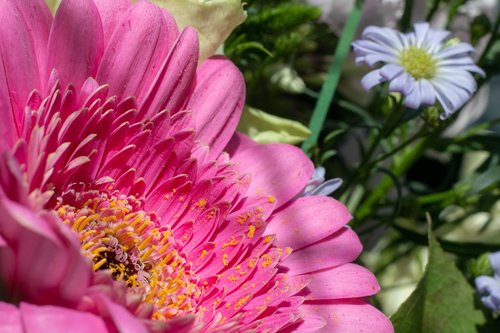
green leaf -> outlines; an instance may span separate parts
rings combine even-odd
[[[363,0],[357,0],[349,16],[345,25],[337,47],[335,48],[333,60],[330,65],[325,83],[323,85],[318,99],[309,123],[309,127],[312,133],[302,145],[303,150],[308,154],[312,147],[316,145],[318,139],[335,93],[338,85],[344,64],[346,61],[351,47],[351,43],[353,39],[362,15]]]
[[[283,143],[296,144],[302,142],[309,136],[310,132],[308,128],[299,122],[275,116],[260,110],[246,106],[245,108],[238,126],[238,130],[250,136],[256,141],[260,143],[274,143],[278,142]]]
[[[448,333],[463,333],[478,332],[478,328],[486,323],[486,318],[482,311],[475,308],[475,294],[472,288],[450,258],[441,248],[435,237],[429,232],[429,261],[425,274],[416,289],[391,318],[396,333],[427,333],[431,332]]]
[[[500,166],[496,166],[490,169],[489,169],[483,173],[479,174],[473,181],[471,186],[465,195],[471,195],[480,192],[493,186],[500,182]]]

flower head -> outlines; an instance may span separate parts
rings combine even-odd
[[[481,298],[482,303],[492,311],[496,313],[500,313],[500,252],[495,252],[490,255],[489,258],[491,266],[494,272],[494,276],[480,276],[475,279],[476,288]]]
[[[357,63],[366,63],[371,67],[380,62],[385,64],[379,69],[375,69],[362,78],[362,86],[367,90],[383,82],[389,81],[389,91],[402,93],[404,97],[404,104],[408,107],[416,109],[422,106],[429,106],[434,105],[437,99],[445,112],[440,117],[446,118],[456,111],[468,101],[477,88],[475,80],[471,73],[477,73],[484,75],[483,71],[476,65],[470,55],[474,50],[472,46],[466,43],[456,43],[447,40],[450,34],[448,31],[430,29],[428,23],[419,23],[414,25],[414,32],[404,34],[390,28],[368,27],[363,33],[363,39],[353,43]]]
[[[283,144],[263,145],[233,134],[245,100],[243,76],[229,60],[215,56],[198,65],[198,38],[191,27],[180,32],[172,15],[144,0],[133,6],[128,1],[86,0],[63,0],[54,18],[41,0],[18,1],[8,0],[0,3],[0,54],[2,61],[0,88],[0,260],[1,299],[0,304],[0,331],[39,332],[204,332],[363,331],[392,332],[389,320],[364,300],[380,289],[373,274],[352,262],[362,250],[356,234],[345,226],[351,216],[342,204],[329,197],[301,196],[312,174],[312,162],[297,148]]]

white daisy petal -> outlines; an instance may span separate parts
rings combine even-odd
[[[440,66],[449,66],[451,67],[459,65],[467,65],[474,64],[474,62],[472,58],[468,57],[454,57],[450,58],[447,58],[443,60],[440,60],[439,63]]]
[[[400,65],[390,64],[386,64],[388,65],[383,66],[380,71],[380,75],[384,77],[385,79],[390,80],[394,79],[397,76],[401,74],[404,70]]]
[[[382,28],[374,26],[368,26],[363,33],[363,37],[376,41],[387,46],[391,47],[395,49],[401,49],[402,47],[401,38],[400,33],[389,28]]]
[[[471,53],[475,52],[475,50],[470,44],[464,43],[459,43],[459,44],[448,47],[438,52],[435,56],[436,58],[440,59],[444,59],[449,57],[453,57],[462,54],[467,55]]]
[[[417,23],[414,25],[416,44],[415,42],[416,46],[421,47],[423,43],[427,40],[427,37],[429,29],[429,24],[425,22],[423,23]]]
[[[374,65],[379,62],[393,63],[396,62],[396,58],[394,56],[386,54],[377,54],[373,53],[375,54],[368,54],[366,55],[364,60],[370,67]]]
[[[463,71],[441,70],[439,74],[439,80],[442,80],[458,86],[466,90],[471,94],[475,92],[477,88],[477,83],[469,72]]]
[[[447,106],[452,113],[458,110],[467,100],[466,95],[464,95],[464,90],[458,87],[454,87],[443,81],[433,81],[432,83],[437,93],[438,101],[440,97],[445,97],[448,101]],[[445,110],[446,112],[446,107]]]
[[[389,90],[392,92],[399,92],[405,95],[410,94],[412,91],[414,87],[414,83],[408,74],[404,73],[402,73],[402,74],[396,77],[392,80],[390,82],[389,86]]]
[[[373,52],[381,54],[397,55],[398,51],[394,48],[386,47],[388,46],[383,46],[373,41],[367,40],[362,40],[354,42],[353,41],[352,46],[359,52],[363,52],[368,53]]]
[[[421,94],[418,83],[417,83],[415,87],[410,94],[405,97],[404,101],[404,105],[408,107],[413,109],[417,109],[420,107],[421,103]]]
[[[436,93],[432,85],[429,81],[425,80],[421,80],[420,82],[419,80],[419,87],[421,99],[421,105],[427,106],[431,106],[435,104],[436,100]]]
[[[373,71],[372,71],[367,74],[362,78],[361,83],[364,89],[368,91],[369,90],[375,86],[385,81],[385,80],[380,74],[380,70],[375,70]]]
[[[438,51],[442,46],[442,42],[452,34],[448,31],[442,30],[429,30],[428,37],[428,42],[430,46],[429,51],[434,53]]]

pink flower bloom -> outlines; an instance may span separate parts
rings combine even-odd
[[[391,325],[387,318],[365,300],[380,289],[372,273],[350,262],[358,256],[362,247],[355,233],[345,225],[351,217],[343,205],[329,197],[300,197],[313,172],[313,165],[299,149],[288,145],[258,145],[245,138],[233,135],[244,103],[244,83],[240,72],[226,59],[214,56],[198,66],[198,43],[196,31],[188,28],[179,33],[172,15],[145,1],[132,6],[127,0],[64,0],[53,18],[42,0],[7,0],[0,3],[0,54],[2,62],[0,88],[0,269],[0,332],[131,332],[315,332],[392,332]]]

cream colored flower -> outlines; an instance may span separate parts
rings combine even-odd
[[[200,62],[213,55],[218,48],[235,28],[245,20],[247,15],[243,8],[242,0],[151,0],[151,2],[166,9],[173,15],[176,20],[177,24],[181,30],[187,26],[193,27],[199,32],[200,52]],[[62,0],[45,0],[50,9],[54,13]],[[137,2],[137,0],[131,2]]]
[[[168,10],[175,18],[180,30],[187,26],[192,26],[198,31],[200,42],[200,62],[214,54],[217,49],[224,41],[234,29],[246,19],[247,15],[243,8],[242,0],[151,0],[151,2]]]

